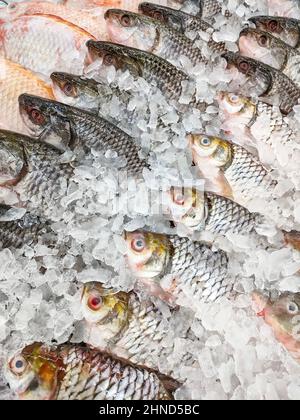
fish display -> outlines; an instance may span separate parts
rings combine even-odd
[[[188,141],[193,154],[193,158],[194,162],[198,167],[203,177],[209,182],[209,186],[215,192],[233,200],[242,205],[246,205],[252,199],[259,196],[269,197],[276,184],[272,178],[271,173],[259,162],[257,158],[242,147],[229,141],[216,137],[203,134],[192,134],[188,136]]]
[[[220,92],[217,97],[222,121],[222,128],[234,138],[238,138],[241,145],[249,145],[249,142],[255,144],[263,143],[273,148],[277,143],[284,144],[296,141],[296,133],[290,126],[278,108],[260,101],[255,101],[248,97],[229,92]]]
[[[230,293],[233,287],[232,281],[228,277],[228,256],[222,251],[213,251],[210,246],[200,242],[194,242],[187,238],[182,238],[175,235],[170,236],[143,231],[125,232],[124,236],[127,244],[126,260],[131,271],[136,278],[148,292],[170,303],[174,303],[179,293],[183,293],[198,302],[214,302],[219,298]]]
[[[49,223],[40,219],[40,218],[29,213],[25,213],[25,215],[18,219],[14,219],[11,214],[14,209],[8,206],[1,204],[0,207],[0,239],[1,249],[8,248],[19,248],[25,245],[30,245],[36,243],[47,234],[49,241],[50,239],[50,228]]]
[[[208,63],[202,54],[200,49],[196,47],[193,42],[180,32],[164,23],[160,21],[144,15],[118,9],[109,9],[105,14],[105,18],[109,37],[111,41],[134,48],[142,49],[156,55],[173,63],[180,62],[180,58],[184,56],[188,58],[194,66],[200,63]]]
[[[143,77],[149,84],[157,86],[166,97],[181,109],[187,109],[178,102],[183,92],[182,83],[190,81],[188,75],[165,60],[153,54],[137,49],[121,45],[108,42],[101,42],[89,41],[87,45],[91,55],[95,59],[102,59],[102,65],[108,67],[113,66],[116,70],[129,71],[135,77]],[[188,106],[199,106],[195,98]]]
[[[130,175],[137,175],[141,174],[144,168],[148,167],[147,163],[139,157],[140,150],[131,137],[116,126],[92,112],[90,112],[54,101],[29,95],[22,95],[19,99],[21,114],[32,136],[63,150],[70,149],[79,154],[83,151],[86,155],[91,149],[100,151],[104,154],[109,151],[113,151],[117,153],[119,159]]]
[[[21,65],[26,68],[38,73],[48,76],[54,71],[74,72],[77,74],[82,74],[86,57],[86,43],[89,39],[93,39],[92,35],[80,28],[56,16],[46,15],[35,15],[31,16],[23,15],[11,21],[5,21],[0,23],[0,47],[2,54],[5,58]]]
[[[249,19],[250,22],[255,24],[258,29],[267,32],[280,39],[292,47],[299,49],[300,45],[300,20],[275,16],[257,16]]]
[[[8,130],[15,130],[24,134],[29,134],[27,129],[19,113],[18,97],[25,92],[45,97],[45,98],[54,99],[53,93],[51,87],[33,73],[10,61],[1,57],[0,62],[0,128]]]
[[[265,32],[255,29],[246,28],[240,35],[239,44],[240,53],[245,56],[258,60],[266,64],[279,70],[293,81],[299,86],[300,82],[299,70],[300,68],[300,52],[285,43],[277,38]]]
[[[239,54],[228,52],[221,55],[227,60],[227,67],[238,80],[239,86],[239,93],[253,96],[257,96],[263,100],[274,105],[278,104],[282,113],[289,114],[298,102],[300,95],[300,88],[285,75],[280,71],[260,62],[247,57],[244,57]]]
[[[139,4],[139,11],[145,15],[162,22],[178,31],[179,31],[194,40],[197,39],[197,40],[201,39],[201,33],[210,34],[209,40],[205,41],[210,49],[214,52],[223,53],[221,52],[226,52],[226,48],[225,43],[214,41],[213,36],[214,28],[200,17],[197,15],[191,15],[181,10],[177,10],[167,7],[152,3],[144,2]]]
[[[20,3],[13,2],[4,7],[0,11],[0,20],[7,21],[13,20],[19,17],[26,15],[30,16],[35,15],[49,15],[56,16],[86,31],[97,39],[106,39],[106,33],[104,19],[105,8],[98,8],[94,11],[89,11],[71,9],[62,4],[56,4],[45,1],[24,1]]]
[[[207,192],[202,192],[192,188],[187,188],[173,187],[168,192],[167,207],[167,211],[170,216],[170,220],[178,224],[182,224],[192,231],[207,231],[216,234],[224,235],[231,233],[247,234],[254,232],[255,228],[262,220],[261,216],[255,213],[252,213],[244,207],[225,197]]]
[[[5,369],[5,376],[11,388],[21,400],[168,400],[173,399],[172,394],[179,385],[176,381],[142,367],[133,365],[124,360],[120,360],[106,353],[84,346],[68,344],[50,347],[39,342],[28,346],[8,360]]]
[[[272,329],[276,338],[291,354],[299,363],[300,361],[300,294],[288,292],[280,294],[277,293],[277,297],[269,297],[266,293],[259,291],[255,291],[252,296],[254,301],[260,309],[259,314]]]

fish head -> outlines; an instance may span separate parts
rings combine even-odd
[[[193,152],[197,157],[199,159],[210,163],[210,165],[216,168],[222,168],[226,166],[231,163],[232,157],[232,151],[231,146],[229,142],[218,137],[213,136],[209,136],[205,134],[191,134],[187,137]]]
[[[143,14],[161,22],[172,27],[177,30],[184,31],[185,26],[184,23],[184,13],[178,13],[177,10],[166,7],[160,5],[147,2],[143,2],[139,4],[139,12]]]
[[[143,69],[142,60],[140,56],[143,53],[138,50],[132,49],[126,46],[104,41],[97,41],[89,40],[87,44],[91,60],[100,59],[102,66],[109,67],[113,67],[117,70],[121,70],[124,73],[127,69],[134,77],[142,77],[143,73]]]
[[[273,330],[277,339],[283,344],[289,347],[289,350],[294,350],[294,345],[300,341],[300,297],[300,293],[295,293],[287,292],[274,299],[265,296],[263,292],[255,291],[252,296],[253,299],[256,304],[261,310],[259,316],[263,317],[265,321]]]
[[[227,62],[227,68],[233,76],[233,83],[239,91],[239,93],[252,96],[260,96],[268,92],[272,84],[272,76],[267,66],[258,61],[241,55],[236,53],[228,52],[221,55]]]
[[[54,356],[56,355],[50,353],[47,347],[39,343],[36,343],[28,346],[8,360],[5,367],[5,376],[11,388],[18,396],[21,400],[49,400],[54,399],[59,383],[59,374],[61,366],[61,362]]]
[[[83,105],[86,107],[93,108],[99,94],[98,85],[101,84],[92,79],[88,79],[81,76],[74,75],[66,73],[59,72],[55,72],[50,75],[52,81],[54,93],[57,100],[69,105],[74,106],[79,106]]]
[[[172,187],[167,193],[167,210],[171,218],[175,223],[179,223],[185,226],[189,229],[193,230],[198,229],[201,224],[205,221],[206,213],[204,192],[199,191],[194,188],[176,187]]]
[[[110,9],[106,11],[105,16],[106,23],[109,36],[112,41],[118,43],[135,48],[139,48],[150,52],[154,49],[159,38],[159,22],[147,16],[131,12],[118,9]]]
[[[266,32],[257,29],[247,28],[241,32],[239,40],[239,49],[241,54],[248,57],[258,60],[277,69],[282,69],[287,59],[288,51],[290,47],[277,38],[273,36]]]
[[[239,124],[244,126],[249,124],[255,115],[256,111],[256,105],[252,99],[245,96],[240,95],[230,92],[220,91],[216,98],[218,102],[221,115],[224,121],[231,121],[233,120]]]
[[[81,306],[84,318],[87,323],[99,326],[101,327],[103,333],[110,334],[116,335],[123,329],[126,324],[130,314],[129,305],[129,294],[124,292],[118,291],[112,288],[106,288],[102,283],[94,282],[91,282],[84,284],[81,297]]]
[[[277,17],[263,16],[257,16],[249,19],[249,21],[255,24],[256,28],[269,33],[280,39],[284,42],[293,47],[299,46],[300,36],[300,30],[299,21],[292,19],[281,17],[275,16]]]
[[[153,279],[163,274],[168,264],[172,252],[171,245],[168,239],[165,235],[141,231],[136,231],[134,232],[125,232],[124,236],[127,246],[127,250],[126,257],[129,267],[137,278],[149,279]]]
[[[61,150],[66,150],[66,148],[71,146],[74,140],[72,137],[71,122],[72,117],[69,106],[59,102],[36,96],[26,94],[22,94],[19,98],[19,107],[22,118],[32,136],[38,138],[46,143],[56,147]]]

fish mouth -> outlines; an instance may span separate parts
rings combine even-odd
[[[256,311],[258,316],[264,319],[266,318],[267,311],[267,307],[269,304],[269,298],[266,294],[261,291],[257,290],[255,290],[252,294],[251,296],[255,306],[256,306],[257,310]]]

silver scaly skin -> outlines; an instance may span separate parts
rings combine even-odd
[[[102,65],[109,66],[114,66],[116,70],[129,71],[135,77],[143,77],[150,85],[154,85],[158,87],[168,100],[172,101],[181,110],[185,110],[189,107],[198,107],[204,105],[198,103],[196,99],[192,100],[189,106],[183,106],[178,102],[182,94],[182,83],[190,80],[188,76],[184,72],[177,68],[167,61],[155,55],[138,49],[103,41],[88,41],[87,45],[92,59],[102,58]]]
[[[197,302],[214,302],[219,298],[229,293],[232,289],[232,284],[228,278],[228,259],[226,254],[222,251],[212,251],[211,247],[201,242],[194,242],[186,238],[181,238],[175,235],[169,236],[141,231],[137,231],[132,233],[126,232],[125,237],[127,244],[127,251],[126,258],[130,269],[135,277],[143,283],[146,288],[149,287],[150,292],[165,300],[170,302],[174,301],[180,292],[182,292]],[[162,283],[167,277],[172,283],[167,286]]]
[[[200,49],[196,47],[192,41],[179,31],[160,21],[147,16],[119,9],[108,9],[105,14],[105,18],[110,38],[111,41],[132,47],[139,48],[156,55],[168,61],[178,63],[182,56],[187,57],[194,66],[200,63],[206,63],[208,62],[202,54]],[[136,31],[132,32],[133,28]]]
[[[106,353],[80,345],[65,344],[65,345],[49,347],[43,344],[37,343],[27,347],[7,362],[6,369],[6,377],[12,390],[16,392],[20,399],[29,400],[140,400],[172,400],[172,393],[180,384],[172,379],[142,367],[131,364],[125,360],[118,359]]]
[[[84,153],[88,153],[93,149],[105,153],[110,150],[117,152],[119,158],[126,160],[126,169],[130,175],[140,175],[144,168],[148,167],[147,163],[138,156],[140,151],[132,138],[126,133],[113,124],[93,113],[54,101],[28,95],[22,95],[19,99],[21,114],[25,122],[33,135],[38,138],[48,143],[53,139],[56,147],[57,145],[63,149],[69,148],[75,151],[83,149]]]
[[[176,10],[168,7],[146,2],[144,2],[139,5],[139,11],[145,15],[165,23],[167,25],[184,34],[188,37],[191,33],[193,34],[201,32],[209,33],[213,33],[214,29],[211,25],[203,20],[198,16],[191,15],[180,10]],[[207,44],[213,52],[221,53],[226,52],[225,42],[219,43],[213,40],[212,35],[207,43]],[[193,39],[202,39],[199,35]]]

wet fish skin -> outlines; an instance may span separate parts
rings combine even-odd
[[[212,34],[214,30],[212,26],[208,23],[203,20],[198,16],[191,15],[180,10],[173,9],[163,6],[146,2],[144,2],[139,5],[139,11],[145,15],[153,18],[162,22],[178,31],[180,31],[188,37],[190,32],[191,33],[203,32]],[[227,51],[225,43],[219,43],[213,40],[212,35],[207,44],[213,52],[221,53]],[[199,34],[196,39],[200,38]]]
[[[258,60],[278,70],[279,70],[293,81],[299,86],[300,82],[299,69],[300,71],[300,52],[290,46],[277,38],[266,32],[255,29],[246,28],[240,33],[239,44],[240,53],[245,56]]]
[[[285,114],[289,114],[298,102],[300,95],[300,90],[297,85],[281,72],[265,64],[247,57],[244,57],[239,54],[228,52],[221,55],[226,59],[228,69],[234,69],[244,76],[246,81],[240,91],[240,93],[245,94],[257,95],[261,99],[270,102],[279,101],[280,111]]]
[[[222,122],[222,129],[235,138],[238,138],[241,145],[248,145],[249,141],[257,144],[261,142],[271,147],[275,147],[277,143],[286,144],[295,141],[296,137],[295,133],[284,116],[280,112],[279,108],[274,107],[261,101],[254,101],[248,97],[229,92],[219,92],[217,99],[219,105]]]
[[[49,223],[45,221],[40,218],[29,213],[25,213],[24,216],[17,220],[5,220],[5,216],[12,208],[8,206],[2,204],[0,207],[0,237],[1,249],[8,248],[20,248],[25,245],[30,245],[38,242],[39,238],[40,238],[46,235],[46,233],[48,237],[50,233],[50,228]]]
[[[173,63],[179,62],[181,56],[186,56],[194,66],[200,63],[207,63],[206,59],[202,54],[200,49],[196,47],[192,41],[180,32],[160,21],[144,15],[118,9],[110,9],[105,12],[105,17],[108,33],[111,41],[135,48],[138,48],[156,55]]]
[[[32,211],[36,214],[43,214],[57,206],[57,201],[64,196],[69,181],[73,174],[74,167],[70,164],[61,162],[61,152],[51,146],[38,142],[34,139],[20,134],[4,130],[0,130],[0,150],[1,172],[7,175],[1,181],[1,188],[8,189],[16,194],[22,205],[26,205],[27,209]]]
[[[231,199],[240,204],[246,206],[249,200],[259,196],[268,197],[277,183],[272,180],[271,174],[258,160],[257,158],[241,146],[220,138],[203,134],[190,134],[187,139],[190,145],[192,152],[194,161],[199,168],[203,177],[213,184],[209,188],[214,188],[214,192]]]
[[[265,31],[280,39],[284,42],[293,47],[299,49],[300,45],[300,20],[295,19],[276,16],[257,16],[249,19],[250,22],[255,24],[256,28],[260,30]]]
[[[261,216],[255,213],[252,213],[244,207],[225,197],[209,192],[201,192],[194,189],[180,188],[173,187],[168,193],[170,200],[168,208],[171,216],[171,220],[178,224],[182,224],[192,231],[205,231],[220,235],[226,235],[229,233],[246,234],[245,235],[252,233],[262,220]]]
[[[118,70],[124,71],[128,70],[134,77],[142,77],[150,84],[158,87],[166,97],[181,109],[187,107],[182,107],[178,102],[182,93],[182,83],[190,80],[185,73],[168,62],[153,54],[140,50],[109,42],[101,42],[89,41],[87,44],[90,54],[95,58],[102,58],[103,65],[108,66],[113,66]],[[190,106],[198,106],[196,99],[191,102]]]
[[[19,97],[20,111],[25,121],[33,136],[64,150],[68,148],[79,154],[83,151],[84,154],[89,153],[91,149],[97,150],[105,153],[110,150],[112,150],[118,153],[119,158],[126,159],[126,169],[129,175],[140,175],[144,168],[148,167],[147,163],[139,157],[140,150],[129,135],[108,121],[92,112],[90,112],[54,101],[30,95],[23,94]]]
[[[162,299],[174,304],[179,293],[182,292],[198,302],[213,302],[225,295],[230,293],[232,289],[232,284],[228,278],[228,259],[226,254],[222,251],[213,252],[210,246],[200,242],[193,242],[187,238],[182,238],[175,235],[168,236],[144,231],[138,231],[134,232],[125,232],[124,236],[127,244],[127,250],[126,259],[129,267],[136,278],[146,289],[148,293],[153,294]],[[163,281],[166,277],[173,282],[170,286],[163,285]]]
[[[23,400],[155,400],[172,400],[172,392],[180,385],[176,381],[140,366],[135,366],[124,360],[118,359],[106,353],[80,345],[67,344],[58,346],[49,346],[39,343],[34,343],[12,357],[7,363],[5,369],[5,376],[12,390],[16,392],[19,398]]]

